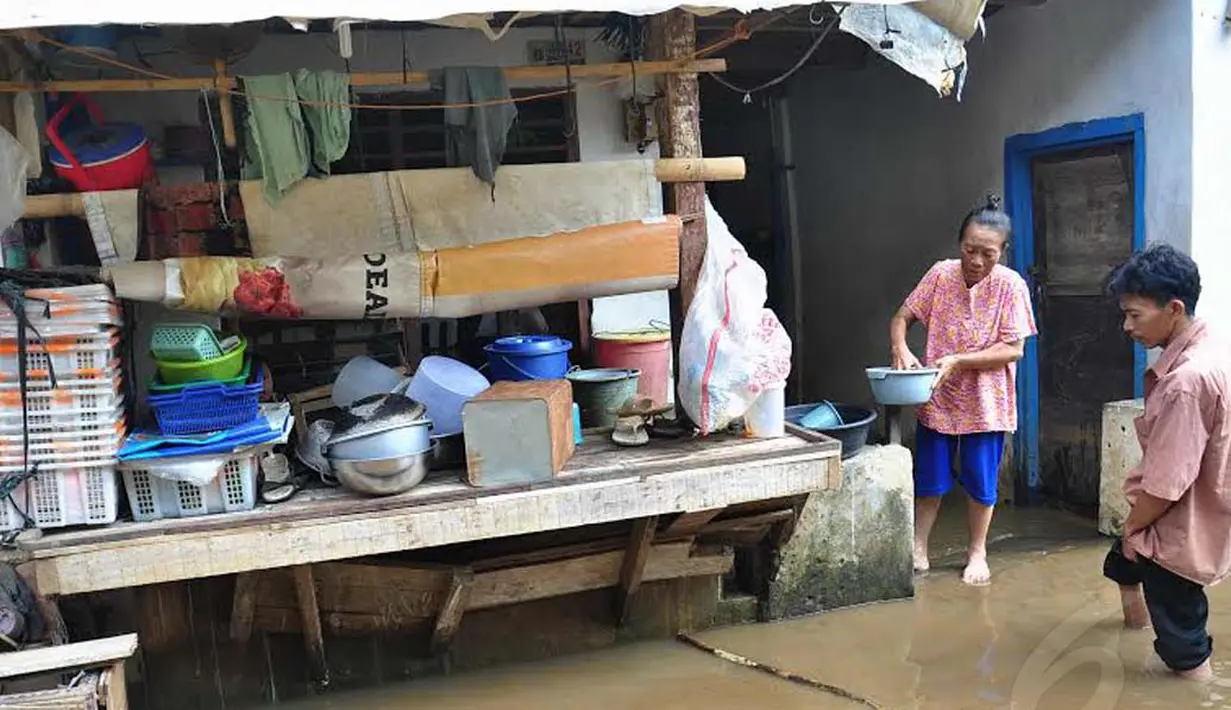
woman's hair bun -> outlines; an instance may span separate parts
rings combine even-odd
[[[989,192],[986,196],[985,209],[991,211],[1000,211],[1002,206],[1002,201],[1000,196],[995,193]]]

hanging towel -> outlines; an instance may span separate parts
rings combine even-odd
[[[329,71],[318,72],[299,70],[293,78],[290,74],[244,77],[249,100],[246,145],[250,161],[244,172],[244,178],[262,180],[265,195],[270,204],[275,204],[296,184],[306,176],[324,176],[330,173],[331,164],[344,156],[348,148],[350,130],[349,75]]]
[[[495,173],[504,154],[508,133],[517,116],[517,106],[511,102],[478,107],[453,105],[481,103],[511,98],[504,71],[498,67],[454,67],[443,69],[442,76],[444,100],[449,106],[444,112],[449,151],[462,164],[470,165],[475,175],[491,186],[493,202]]]
[[[315,72],[301,69],[295,75],[295,89],[300,99],[306,102],[300,105],[307,126],[312,148],[311,155],[311,165],[315,174],[330,175],[331,165],[344,156],[349,146],[351,115],[349,104],[350,82],[348,74],[330,71]]]
[[[272,204],[276,204],[286,192],[307,175],[310,160],[306,126],[299,104],[294,82],[289,74],[244,77],[245,90],[248,97],[247,138],[249,164],[246,170],[246,177],[259,177],[263,182],[265,197]]]

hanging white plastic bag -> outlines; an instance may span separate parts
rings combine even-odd
[[[734,237],[706,197],[707,247],[694,298],[686,315],[680,346],[680,405],[704,435],[722,430],[744,415],[765,388],[785,382],[790,373],[792,344],[787,333],[773,312],[765,308],[767,290],[765,273]]]

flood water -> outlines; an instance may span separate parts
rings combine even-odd
[[[697,637],[716,647],[865,696],[885,708],[951,710],[995,708],[1082,710],[1165,708],[1231,708],[1231,680],[1200,686],[1154,671],[1151,633],[1123,630],[1117,589],[1101,577],[1101,563],[1109,542],[1094,535],[1092,525],[1050,510],[998,513],[992,536],[993,585],[982,589],[967,588],[958,580],[962,536],[960,521],[949,519],[933,547],[933,572],[919,582],[915,599],[833,612],[783,623],[750,625],[702,632]],[[769,707],[779,710],[843,710],[865,706],[727,662],[677,641],[634,644],[594,653],[324,697],[288,706],[296,710],[414,710],[602,709],[607,710],[740,710]],[[1211,589],[1211,635],[1231,638],[1231,584]],[[1218,675],[1231,679],[1231,653],[1215,652]]]

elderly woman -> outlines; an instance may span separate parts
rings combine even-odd
[[[918,409],[914,478],[916,503],[914,563],[917,573],[929,570],[928,541],[944,495],[952,489],[955,476],[967,494],[970,541],[963,581],[971,585],[985,585],[991,582],[985,544],[997,497],[998,475],[1006,435],[1017,430],[1015,378],[1016,362],[1022,358],[1026,338],[1037,334],[1027,286],[1018,274],[999,263],[1012,235],[1011,222],[995,196],[989,196],[986,204],[968,213],[959,230],[959,258],[939,261],[930,268],[891,321],[890,332],[894,368],[911,370],[923,366],[907,346],[906,335],[911,322],[920,321],[927,331],[926,363],[939,370],[930,401]]]

